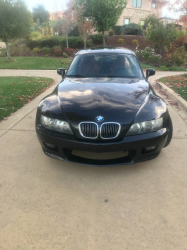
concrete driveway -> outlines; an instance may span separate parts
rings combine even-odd
[[[52,159],[44,155],[37,140],[34,126],[36,109],[40,99],[52,91],[53,87],[17,112],[6,121],[0,122],[0,231],[0,250],[7,250],[125,250],[187,250],[187,244],[187,123],[172,107],[168,107],[174,123],[174,137],[170,146],[162,151],[161,155],[154,160],[134,165],[106,168],[101,168],[72,164]],[[0,75],[33,75],[51,77],[60,80],[55,71],[26,71],[0,70]],[[177,74],[175,72],[159,72],[152,80],[165,75]]]

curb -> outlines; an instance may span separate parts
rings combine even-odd
[[[187,113],[187,101],[186,101],[171,89],[164,84],[160,82],[156,82],[156,85],[160,87],[168,96],[171,99],[178,104],[178,105],[183,111]]]

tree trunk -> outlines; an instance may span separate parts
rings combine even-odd
[[[86,49],[86,39],[84,39],[84,49]]]
[[[14,41],[12,41],[11,51],[10,49],[11,54],[14,54],[14,47],[15,49]]]
[[[66,45],[68,49],[69,47],[68,34],[68,31],[66,31]]]
[[[9,48],[8,41],[6,39],[5,41],[7,54],[7,58],[9,62],[11,61]]]
[[[106,44],[104,31],[102,32],[103,36],[103,47],[106,47]]]

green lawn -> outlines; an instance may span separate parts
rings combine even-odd
[[[71,61],[71,58],[59,58],[41,57],[14,57],[10,58],[13,60],[10,62],[8,62],[6,57],[0,57],[0,69],[29,69],[34,70],[34,69],[38,70],[42,69],[47,70],[54,70],[58,68],[68,68],[69,65]]]
[[[168,67],[165,66],[157,67],[145,64],[140,62],[140,64],[142,68],[143,69],[154,68],[155,70],[164,71],[187,71],[187,69],[183,67],[176,67],[178,66]]]
[[[19,109],[25,104],[36,97],[37,96],[53,83],[53,79],[46,78],[30,77],[0,77],[0,122],[4,118],[8,116],[12,113],[13,113]]]
[[[180,94],[181,97],[187,101],[187,74],[182,74],[184,75],[180,75],[167,77],[159,78],[161,79],[157,80],[163,83],[167,86],[174,90],[176,93]]]
[[[0,69],[26,69],[35,70],[33,69],[39,70],[43,70],[41,69],[48,70],[55,70],[60,67],[63,68],[67,69],[72,59],[70,58],[61,58],[41,57],[11,57],[12,61],[10,63],[8,62],[6,57],[0,57]],[[140,64],[143,69],[154,68],[155,70],[168,71],[186,71],[187,69],[186,69],[182,67],[172,67],[168,68],[164,66],[158,67],[153,66],[142,63],[140,63]]]

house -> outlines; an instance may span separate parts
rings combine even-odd
[[[54,12],[50,12],[49,15],[50,13],[50,18],[49,18],[51,21],[60,19],[61,18],[64,16],[64,11],[56,11]]]
[[[120,25],[120,26],[131,23],[135,23],[143,25],[144,23],[144,19],[148,16],[153,14],[160,19],[163,19],[163,9],[165,6],[167,2],[167,0],[127,0],[127,5],[119,19],[116,25]]]

